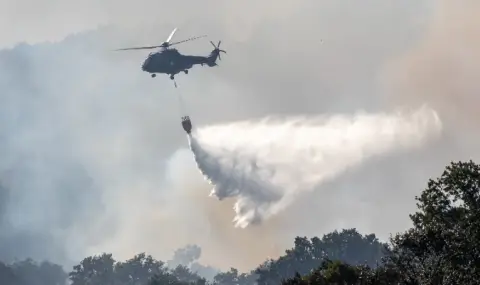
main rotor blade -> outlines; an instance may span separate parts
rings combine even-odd
[[[221,39],[218,43],[217,48],[219,48],[221,43]]]
[[[188,39],[176,42],[169,44],[169,46],[175,45],[181,43],[189,41],[194,40],[205,37],[208,35],[203,35],[201,36],[193,37]]]
[[[137,50],[148,49],[152,49],[161,47],[163,46],[146,46],[144,47],[137,47],[127,48],[117,49],[114,51],[130,50]]]
[[[210,42],[215,49],[217,48],[215,45],[211,40]]]
[[[174,28],[174,29],[170,34],[166,41],[168,44],[177,30],[177,28]]]

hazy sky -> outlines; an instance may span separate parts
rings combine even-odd
[[[0,0],[0,46],[10,48],[19,42],[33,43],[0,51],[0,142],[2,182],[8,190],[0,190],[0,257],[7,259],[27,257],[47,258],[66,264],[93,253],[110,250],[121,260],[144,250],[162,259],[170,257],[175,249],[189,243],[201,245],[203,262],[224,268],[232,266],[245,270],[263,261],[268,255],[275,256],[291,245],[295,235],[317,235],[342,227],[356,227],[363,232],[374,232],[386,239],[390,233],[404,230],[409,225],[408,214],[415,209],[414,197],[426,184],[428,178],[438,176],[448,161],[478,157],[478,127],[476,79],[480,66],[480,58],[475,54],[480,44],[479,21],[473,11],[478,11],[478,1],[395,1],[391,0],[343,1],[192,1],[54,1]],[[260,227],[241,230],[232,228],[233,203],[216,201],[208,196],[209,187],[201,178],[187,150],[187,141],[180,126],[178,94],[182,95],[195,125],[199,125],[280,114],[352,113],[358,110],[387,111],[401,104],[416,107],[426,102],[439,111],[446,128],[441,140],[415,152],[392,154],[355,169],[295,204],[284,213]],[[175,90],[167,75],[153,79],[140,69],[146,51],[111,52],[118,47],[161,43],[177,25],[176,40],[206,33],[213,42],[222,41],[222,48],[228,52],[216,68],[196,67],[187,75],[178,75],[179,89]],[[207,39],[180,45],[181,52],[207,55],[212,48]]]

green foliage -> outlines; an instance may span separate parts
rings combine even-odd
[[[37,263],[30,259],[28,259],[23,261],[15,263],[9,266],[0,262],[0,284],[19,285],[28,285],[32,284],[45,285],[64,285],[67,278],[67,274],[63,270],[61,266],[48,262]]]
[[[0,263],[0,283],[5,284],[19,285],[21,284],[20,277],[16,274],[12,268],[1,262]]]
[[[254,274],[247,274],[245,273],[239,274],[237,269],[233,268],[232,267],[229,271],[225,272],[218,273],[214,278],[213,284],[226,285],[248,284],[253,284],[256,282],[257,276]]]
[[[169,270],[162,261],[155,260],[152,256],[141,253],[124,262],[117,262],[113,259],[111,254],[103,254],[99,256],[87,257],[78,265],[74,266],[74,270],[69,274],[72,285],[141,285],[152,284],[201,284],[205,282],[201,277],[190,271],[187,267],[179,265],[174,270]]]
[[[272,260],[259,267],[255,272],[259,277],[258,281],[259,285],[266,284],[278,284],[285,279],[291,278],[297,273],[304,275],[308,274],[314,269],[319,267],[325,259],[332,260],[337,260],[354,265],[367,264],[372,267],[382,260],[384,250],[387,245],[378,241],[374,234],[362,236],[356,229],[345,229],[340,232],[336,231],[323,236],[322,239],[315,237],[309,240],[305,237],[295,237],[294,248],[287,250],[285,255],[274,261]]]
[[[388,261],[412,284],[475,284],[480,277],[480,166],[471,161],[467,162],[457,162],[447,166],[441,177],[435,180],[430,180],[427,187],[417,199],[418,211],[410,216],[414,226],[406,232],[392,237],[392,254]]]
[[[414,226],[402,234],[398,234],[391,239],[391,244],[388,249],[388,253],[380,266],[372,270],[367,266],[354,268],[350,265],[335,262],[328,265],[324,263],[316,270],[302,278],[298,276],[287,280],[284,284],[414,284],[477,284],[480,277],[480,166],[471,161],[451,163],[438,179],[429,181],[426,189],[416,198],[418,211],[410,216]],[[341,260],[342,255],[337,253],[337,260]]]
[[[382,266],[373,269],[366,265],[352,265],[339,261],[335,261],[325,260],[322,265],[308,274],[302,277],[298,273],[292,278],[290,278],[282,282],[283,285],[291,285],[295,284],[310,285],[335,285],[339,284],[358,285],[394,285],[401,284],[403,281],[394,268],[389,268]],[[406,285],[411,283],[402,283]]]
[[[118,284],[132,285],[141,284],[146,284],[152,276],[165,274],[167,270],[163,262],[155,260],[151,255],[146,256],[145,253],[141,253],[128,260],[124,262],[118,262],[115,264],[113,272],[115,272],[116,278],[115,278]]]
[[[295,237],[293,248],[286,250],[284,255],[275,260],[267,260],[249,273],[240,273],[235,268],[216,274],[211,285],[268,285],[272,284],[299,285],[325,285],[329,284],[342,285],[391,285],[403,284],[408,285],[477,284],[480,277],[480,166],[471,161],[451,163],[438,179],[429,181],[426,188],[417,199],[418,211],[409,216],[413,223],[412,228],[391,238],[389,246],[378,241],[374,234],[362,235],[354,229],[346,229],[329,233],[320,238]],[[68,277],[73,285],[205,285],[209,283],[190,269],[194,262],[200,255],[200,247],[189,246],[176,252],[174,260],[169,263],[171,268],[167,268],[166,264],[142,253],[124,262],[116,262],[110,253],[84,258],[67,276],[60,266],[46,262],[40,264],[27,260],[9,265],[0,263],[0,284],[19,285],[64,285]]]

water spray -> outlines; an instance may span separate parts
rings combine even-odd
[[[298,198],[299,194],[315,191],[321,191],[324,183],[339,176],[349,168],[360,165],[369,158],[399,150],[419,147],[440,133],[442,125],[435,111],[424,107],[412,112],[368,114],[286,118],[266,118],[262,120],[238,122],[197,128],[192,133],[192,123],[188,116],[182,117],[182,126],[188,136],[190,148],[198,168],[208,182],[213,186],[210,195],[219,199],[236,198],[234,224],[238,227],[246,227],[253,224],[258,224],[282,211]]]

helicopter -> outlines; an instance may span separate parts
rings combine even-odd
[[[177,49],[169,47],[177,44],[193,40],[204,37],[206,37],[206,35],[195,37],[180,41],[171,43],[170,42],[178,28],[175,28],[170,34],[166,41],[157,46],[152,46],[136,47],[117,49],[117,51],[128,50],[139,50],[160,48],[160,50],[149,54],[142,64],[141,69],[146,72],[150,73],[152,78],[155,78],[157,73],[170,75],[171,80],[175,80],[175,75],[183,71],[186,74],[188,74],[188,70],[195,65],[206,65],[210,67],[217,66],[216,59],[222,60],[221,59],[220,53],[226,53],[226,51],[220,49],[221,40],[216,46],[211,40],[210,42],[214,48],[212,52],[207,56],[187,55],[181,54]]]

